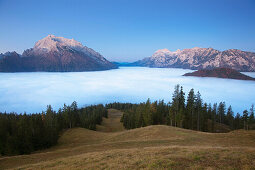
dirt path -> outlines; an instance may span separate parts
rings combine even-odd
[[[103,118],[103,121],[101,125],[97,125],[97,131],[104,132],[118,132],[123,131],[125,130],[122,123],[120,121],[121,117],[123,113],[121,111],[114,109],[108,109],[108,118]]]

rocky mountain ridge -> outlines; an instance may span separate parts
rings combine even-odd
[[[75,71],[90,71],[105,70],[117,68],[117,66],[107,60],[100,54],[92,49],[82,45],[81,43],[73,39],[69,39],[62,37],[57,37],[53,35],[48,35],[48,36],[36,42],[33,48],[25,50],[21,56],[15,52],[9,52],[0,55],[0,72],[6,72],[43,71],[50,71],[54,72],[56,71],[60,72]]]
[[[222,51],[216,50],[212,48],[204,48],[194,47],[196,48],[179,50],[172,52],[167,49],[157,50],[152,56],[136,62],[132,63],[133,65],[142,66],[153,67],[166,68],[170,67],[174,68],[197,69],[209,69],[222,67],[234,69],[240,71],[255,71],[255,52],[247,52],[235,49],[233,49]]]

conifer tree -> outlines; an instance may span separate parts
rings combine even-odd
[[[227,117],[226,115],[227,120],[226,124],[230,126],[231,129],[234,129],[234,118],[233,114],[235,113],[233,113],[231,105],[230,105],[227,111]]]
[[[202,109],[201,113],[202,113],[200,117],[201,125],[201,131],[207,132],[208,130],[208,118],[209,120],[208,111],[208,107],[207,103],[204,103],[202,107]]]
[[[249,115],[248,124],[250,128],[251,129],[255,129],[255,123],[254,110],[254,106],[252,103],[252,106],[251,106]]]
[[[226,107],[225,109],[226,105],[225,107],[225,102],[220,102],[218,108],[218,114],[217,112],[218,116],[219,123],[224,123],[224,118]]]
[[[244,129],[247,130],[249,129],[248,122],[248,111],[246,110],[243,111],[243,114],[242,118],[243,116]]]
[[[215,132],[215,125],[216,121],[217,107],[217,103],[214,103],[212,111],[212,126],[211,124],[212,128],[212,132]]]
[[[200,113],[201,115],[202,102],[201,95],[199,91],[198,91],[195,98],[195,102],[196,116],[196,128],[199,132],[200,128],[200,115],[201,117]]]
[[[185,116],[186,114],[185,119],[185,127],[189,129],[194,129],[193,125],[194,121],[194,116],[195,102],[195,98],[194,89],[191,89],[188,95],[187,100],[186,112]]]
[[[234,119],[234,129],[238,129],[243,128],[243,126],[241,122],[241,117],[239,113],[237,113]]]
[[[179,111],[180,105],[179,101],[180,103],[180,86],[179,84],[175,86],[175,88],[174,92],[172,96],[172,110],[174,126],[177,126],[177,123],[176,116]]]

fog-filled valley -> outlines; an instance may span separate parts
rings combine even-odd
[[[149,97],[152,101],[162,99],[166,102],[171,101],[174,85],[179,84],[183,86],[186,93],[192,88],[196,91],[200,92],[205,102],[212,103],[225,101],[227,105],[231,105],[235,113],[242,113],[243,110],[250,108],[251,104],[255,102],[255,97],[253,91],[255,91],[255,81],[248,81],[227,79],[213,78],[185,77],[181,75],[193,71],[186,69],[164,68],[130,67],[121,67],[121,68],[107,71],[85,72],[52,73],[46,72],[20,73],[0,73],[0,92],[2,96],[0,100],[0,111],[24,113],[40,112],[45,109],[48,104],[52,105],[55,110],[62,107],[64,103],[69,104],[76,100],[79,107],[100,103],[104,104],[112,102],[129,102],[134,103],[145,102]],[[254,73],[250,72],[245,74],[254,77]]]

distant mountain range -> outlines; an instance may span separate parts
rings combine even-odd
[[[133,63],[124,63],[110,62],[107,60],[100,54],[92,49],[82,45],[81,43],[73,39],[69,39],[52,35],[49,35],[35,43],[33,48],[25,50],[22,55],[15,52],[8,52],[4,54],[0,54],[0,72],[21,72],[44,71],[60,72],[77,71],[93,71],[113,69],[118,68],[118,66],[141,66],[163,68],[183,68],[201,70],[199,69],[230,68],[239,71],[255,71],[255,52],[249,52],[233,49],[222,51],[216,50],[212,48],[201,48],[197,47],[190,49],[179,50],[172,52],[166,49],[157,50],[152,56]]]
[[[219,51],[212,48],[204,48],[194,47],[196,48],[189,49],[179,50],[172,52],[167,49],[162,49],[155,52],[152,56],[130,64],[130,65],[135,66],[145,66],[149,67],[168,68],[175,68],[196,69],[207,69],[223,67],[228,68],[234,69],[240,71],[255,71],[255,52],[247,52],[239,50],[233,49],[228,50],[224,51]]]
[[[216,69],[204,70],[199,70],[191,73],[187,73],[182,76],[188,76],[205,77],[210,77],[225,78],[230,79],[247,80],[251,80],[255,81],[255,78],[250,77],[239,72],[235,70],[228,68],[214,68]]]
[[[38,41],[33,48],[25,50],[21,56],[15,52],[8,52],[4,54],[0,54],[0,72],[21,72],[44,71],[54,72],[83,71],[92,71],[114,69],[119,67],[112,63],[107,60],[100,54],[92,49],[82,45],[81,43],[73,39],[69,39],[61,37],[57,37],[53,35],[48,35],[48,36]]]

